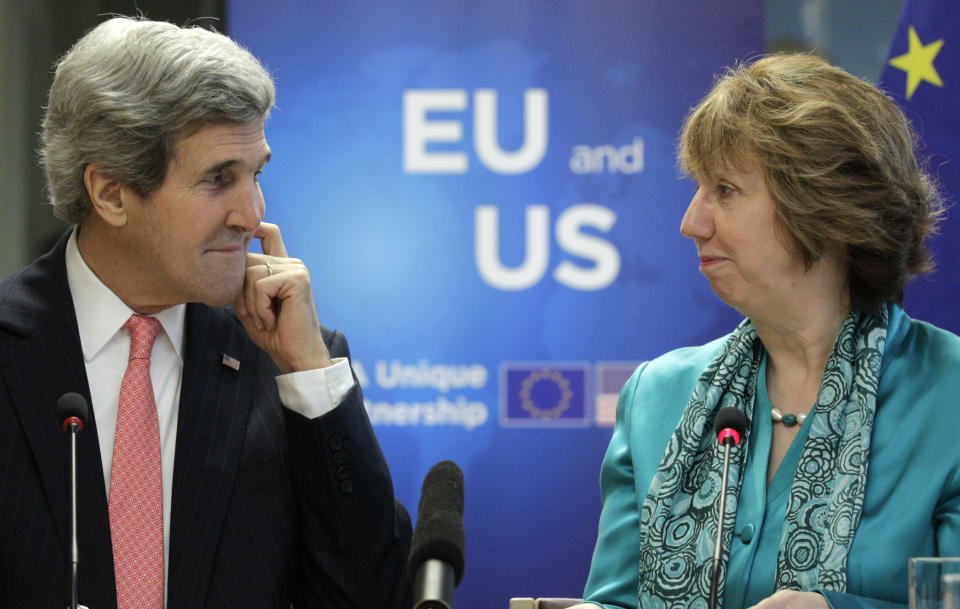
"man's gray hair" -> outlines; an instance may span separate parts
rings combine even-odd
[[[56,216],[70,223],[80,223],[90,210],[91,202],[83,182],[83,172],[88,164],[97,163],[104,172],[145,198],[162,184],[176,140],[210,123],[247,123],[266,117],[275,100],[275,88],[269,73],[255,57],[226,36],[200,27],[179,27],[173,24],[116,16],[88,32],[58,62],[42,127],[40,158],[46,173],[49,198]]]

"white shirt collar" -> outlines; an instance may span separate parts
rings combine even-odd
[[[94,274],[80,254],[77,242],[79,227],[75,227],[67,243],[65,259],[68,283],[76,312],[81,344],[85,361],[89,363],[135,312],[129,307]],[[181,364],[183,360],[182,354],[186,304],[181,304],[163,310],[154,315],[160,322]]]

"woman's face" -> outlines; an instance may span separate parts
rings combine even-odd
[[[697,175],[698,187],[681,222],[681,234],[695,241],[700,259],[700,269],[719,298],[745,315],[752,317],[776,315],[785,304],[795,303],[804,296],[800,291],[806,268],[800,256],[788,250],[777,235],[775,205],[759,165],[754,163],[741,170],[719,172],[712,179]]]

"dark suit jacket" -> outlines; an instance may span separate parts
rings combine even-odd
[[[182,379],[172,495],[167,607],[171,609],[316,607],[368,609],[409,606],[409,591],[404,567],[410,540],[410,518],[394,496],[390,476],[365,412],[358,386],[336,409],[314,421],[281,407],[274,378],[278,371],[270,358],[255,346],[231,311],[190,303],[186,313],[184,370]],[[60,395],[74,390],[90,399],[75,314],[67,282],[64,255],[68,232],[49,253],[0,284],[0,608],[65,608],[69,599],[69,444],[53,409]],[[116,609],[116,600],[107,503],[93,410],[78,441],[79,601],[92,609]],[[344,335],[329,331],[324,334],[332,357],[349,355]],[[223,352],[241,361],[239,372],[221,363]]]

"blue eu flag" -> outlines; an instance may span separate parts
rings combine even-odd
[[[508,426],[553,427],[585,426],[589,424],[587,405],[589,367],[585,364],[563,364],[552,362],[505,363],[501,369],[501,424]]]
[[[922,140],[921,152],[929,158],[928,168],[939,181],[948,202],[955,205],[960,189],[960,77],[960,11],[953,0],[907,0],[889,54],[881,80],[884,88],[904,110]],[[960,263],[960,207],[953,207],[943,225],[940,234],[931,244],[938,267],[937,271],[927,277],[916,280],[907,290],[905,306],[910,314],[960,334],[960,273],[957,268]]]

